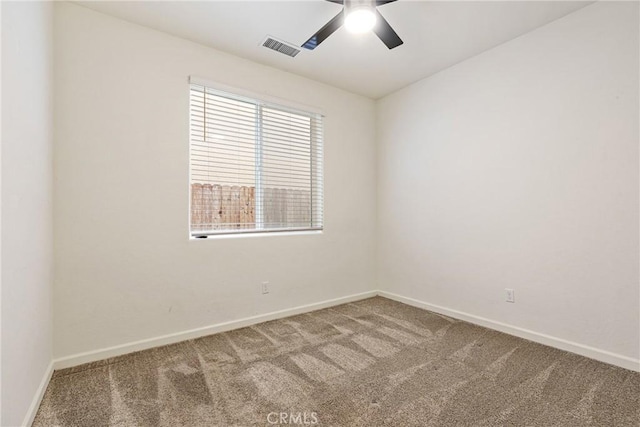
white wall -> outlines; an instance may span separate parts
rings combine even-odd
[[[2,379],[1,426],[15,426],[23,423],[52,360],[52,312],[51,308],[52,264],[52,124],[51,104],[52,84],[52,4],[39,2],[2,2],[2,149],[1,172],[1,253]]]
[[[55,204],[55,356],[61,357],[236,319],[372,290],[375,282],[374,214],[375,204],[375,108],[372,100],[216,51],[209,48],[69,4],[55,4],[55,26]],[[217,82],[319,108],[325,112],[325,232],[320,235],[274,236],[188,241],[188,75],[197,75]],[[271,293],[263,297],[259,290],[261,281],[271,281]]]
[[[639,230],[638,143],[639,139],[638,54],[638,3],[597,3],[416,83],[379,101],[377,113],[379,146],[378,243],[379,286],[397,294],[637,359],[639,355]],[[506,304],[504,288],[515,288],[516,304]]]

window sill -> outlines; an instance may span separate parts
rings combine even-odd
[[[314,235],[323,234],[323,230],[294,230],[290,231],[281,231],[259,232],[224,233],[209,235],[205,238],[201,238],[190,236],[188,241],[207,241],[223,239],[249,238],[258,237],[292,236],[303,235]]]

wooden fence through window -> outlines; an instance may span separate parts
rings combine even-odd
[[[217,230],[256,229],[256,196],[255,187],[192,183],[191,188],[191,232],[204,232]],[[310,226],[311,218],[311,200],[309,191],[278,188],[265,188],[263,198],[263,227],[267,229],[272,228],[302,228]]]

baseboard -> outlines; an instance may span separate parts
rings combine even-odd
[[[377,294],[383,297],[387,298],[413,306],[431,311],[457,319],[465,321],[522,338],[535,342],[570,352],[593,359],[613,365],[638,372],[640,372],[640,360],[563,339],[544,334],[463,312],[395,294],[387,291],[378,291]]]
[[[54,363],[55,362],[51,361],[47,368],[30,406],[22,424],[22,426],[31,426],[34,420],[38,410],[52,376],[54,369]]]
[[[32,404],[35,408],[30,416],[34,416],[53,369],[62,369],[84,364],[143,350],[249,326],[263,322],[309,312],[329,307],[372,297],[377,295],[420,308],[441,314],[556,348],[578,354],[593,359],[634,371],[640,372],[640,359],[636,359],[589,346],[518,327],[449,308],[431,304],[426,302],[385,291],[370,291],[362,293],[264,314],[216,324],[204,327],[138,341],[55,359],[46,379],[41,386],[37,399],[38,405]]]
[[[62,369],[97,361],[130,353],[170,344],[249,326],[268,321],[304,313],[377,296],[377,291],[369,291],[348,296],[282,310],[207,326],[190,330],[142,340],[88,352],[81,353],[61,358],[54,359],[54,369]]]

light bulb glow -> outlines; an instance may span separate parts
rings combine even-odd
[[[376,22],[376,15],[370,7],[363,7],[361,8],[353,9],[348,12],[345,18],[345,26],[351,33],[363,33],[372,29]]]

